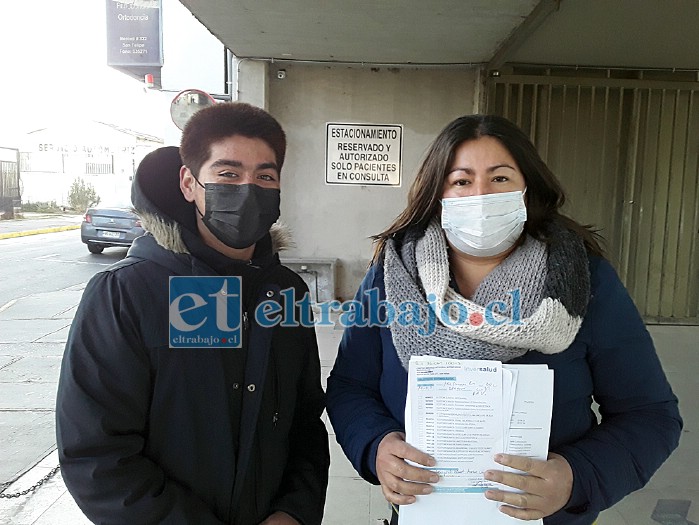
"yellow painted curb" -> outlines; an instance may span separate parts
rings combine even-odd
[[[0,233],[0,240],[10,238],[14,238],[32,235],[64,231],[79,229],[81,225],[71,225],[56,227],[47,228],[17,232],[5,233]]]

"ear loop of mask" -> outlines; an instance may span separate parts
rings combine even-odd
[[[205,190],[206,189],[204,185],[197,179],[199,178],[195,176],[191,170],[190,171],[190,172],[194,178],[196,183],[200,186]],[[204,218],[204,214],[202,214],[197,205],[195,200],[195,202],[194,203],[196,211],[197,211],[202,219]]]

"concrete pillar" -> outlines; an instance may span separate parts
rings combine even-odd
[[[245,102],[267,110],[269,105],[268,81],[269,69],[266,61],[254,60],[242,58],[234,61],[236,79],[235,83],[238,101]]]

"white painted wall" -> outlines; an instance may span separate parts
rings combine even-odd
[[[67,206],[70,187],[76,177],[80,177],[94,186],[103,203],[129,202],[131,181],[136,167],[147,153],[163,144],[158,139],[148,140],[97,122],[76,120],[29,133],[21,137],[20,151],[32,155],[31,170],[21,170],[22,202],[54,202],[58,205]],[[87,162],[113,162],[114,173],[95,175],[85,173],[85,164]]]
[[[405,206],[407,193],[426,148],[439,131],[450,121],[461,115],[473,113],[478,106],[479,88],[479,75],[476,69],[436,69],[380,68],[276,63],[267,65],[268,110],[279,120],[287,133],[288,151],[282,174],[282,219],[293,228],[296,247],[283,255],[295,258],[339,258],[336,287],[337,297],[345,299],[353,296],[371,257],[371,236],[385,229]],[[325,184],[325,131],[327,122],[403,124],[402,187],[338,186]],[[279,79],[276,72],[280,69],[286,70],[285,79]]]

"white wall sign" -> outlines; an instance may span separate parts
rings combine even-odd
[[[402,134],[402,125],[373,124],[326,123],[326,183],[335,184],[401,186]]]

